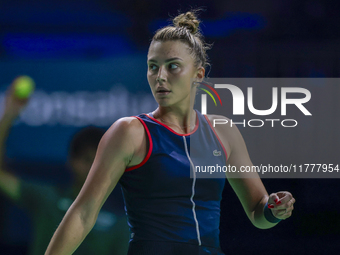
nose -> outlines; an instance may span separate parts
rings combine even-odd
[[[160,67],[158,73],[156,80],[158,82],[165,82],[166,80],[166,71],[164,67]]]

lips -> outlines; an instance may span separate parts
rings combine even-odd
[[[155,91],[158,93],[170,92],[170,90],[163,88],[159,88]]]
[[[159,88],[156,90],[156,94],[159,95],[168,95],[171,91],[165,88],[161,88],[163,87]]]

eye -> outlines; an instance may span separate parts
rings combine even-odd
[[[153,64],[150,64],[149,66],[149,70],[153,70],[152,71],[157,69],[157,66]]]
[[[170,69],[177,69],[178,68],[178,64],[172,63],[170,64],[169,65]]]

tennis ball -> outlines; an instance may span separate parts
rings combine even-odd
[[[33,79],[28,76],[20,76],[14,80],[14,96],[20,99],[25,99],[29,97],[32,93],[33,92],[35,87],[35,83]]]

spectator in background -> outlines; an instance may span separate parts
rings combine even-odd
[[[65,213],[79,192],[85,180],[94,159],[99,141],[104,133],[104,130],[94,127],[88,127],[83,129],[74,136],[70,144],[69,155],[69,163],[74,175],[74,180],[70,187],[66,189],[25,181],[11,173],[5,168],[4,163],[5,145],[7,137],[14,121],[17,117],[22,109],[27,105],[28,100],[18,99],[13,95],[13,89],[10,89],[6,96],[4,112],[0,120],[0,191],[15,203],[21,207],[28,210],[32,218],[33,226],[33,238],[29,250],[29,255],[40,255],[44,253],[49,242],[55,230],[62,219]],[[122,255],[127,253],[129,234],[126,218],[121,210],[113,211],[103,207],[98,216],[97,221],[91,233],[85,240],[75,254],[88,255],[98,254],[103,255],[109,254],[112,255]]]

